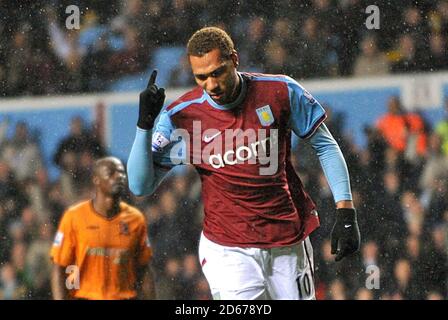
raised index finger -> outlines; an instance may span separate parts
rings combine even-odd
[[[157,69],[155,69],[152,73],[149,79],[149,81],[147,87],[148,88],[155,83],[155,82],[157,75]]]

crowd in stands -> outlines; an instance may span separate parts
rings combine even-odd
[[[448,69],[447,41],[448,27],[448,0],[410,0],[400,1],[399,5],[393,1],[351,0],[289,0],[267,1],[232,0],[220,1],[198,0],[113,0],[103,1],[69,0],[35,1],[28,0],[19,2],[5,1],[0,6],[0,93],[5,96],[85,92],[108,90],[113,82],[127,75],[137,75],[151,68],[155,51],[164,47],[184,47],[189,36],[200,27],[207,25],[217,25],[229,31],[240,54],[242,70],[272,73],[285,73],[297,79],[321,77],[382,75],[390,73],[433,71]],[[193,84],[186,58],[173,62],[177,65],[168,77],[170,86],[188,86]],[[78,5],[80,12],[80,29],[66,29],[66,20],[69,16],[65,9],[72,4]],[[370,5],[377,5],[380,13],[379,29],[368,30],[365,23],[368,16],[365,9]]]
[[[446,116],[432,129],[419,114],[407,112],[397,97],[391,97],[388,103],[388,111],[365,131],[368,141],[366,149],[359,149],[344,132],[344,115],[333,113],[327,106],[329,117],[326,123],[341,146],[349,167],[355,205],[358,209],[363,245],[359,253],[336,264],[330,252],[329,234],[334,221],[334,202],[331,192],[320,168],[313,165],[317,161],[310,146],[300,141],[293,154],[293,162],[306,188],[316,202],[321,220],[321,227],[311,235],[314,249],[317,299],[446,299],[448,295],[448,156],[447,150],[448,102],[446,108]],[[61,215],[68,206],[92,196],[89,170],[95,159],[107,154],[95,125],[87,125],[79,118],[73,118],[69,132],[62,138],[54,156],[54,162],[62,169],[59,178],[53,182],[48,178],[46,165],[40,156],[41,143],[25,123],[17,123],[12,137],[6,134],[8,123],[3,120],[0,129],[0,299],[50,299],[50,267],[49,252]],[[208,286],[199,266],[197,248],[202,225],[203,209],[200,197],[200,181],[193,168],[184,166],[168,177],[154,195],[141,199],[128,195],[125,200],[140,208],[147,218],[150,240],[154,250],[153,265],[155,270],[158,299],[211,299]],[[401,135],[389,135],[388,124],[392,124]]]
[[[344,122],[342,115],[332,115],[327,122],[342,148],[350,171],[353,196],[360,215],[360,227],[363,238],[361,253],[341,264],[335,263],[330,252],[329,234],[333,223],[334,204],[330,189],[321,171],[302,158],[305,153],[300,152],[300,172],[318,206],[321,219],[321,227],[312,236],[317,258],[316,275],[321,298],[340,299],[447,299],[448,286],[448,154],[442,147],[447,141],[446,127],[448,123],[448,100],[445,109],[445,117],[432,129],[419,113],[407,112],[398,98],[393,96],[388,101],[388,111],[373,124],[365,129],[368,141],[366,149],[358,149],[344,133],[341,126]],[[379,276],[379,289],[367,291],[369,280],[369,271]],[[393,127],[394,135],[390,132]]]
[[[205,25],[217,25],[230,32],[240,55],[242,70],[271,73],[285,73],[297,79],[349,76],[363,77],[395,73],[428,72],[448,69],[447,41],[448,27],[448,1],[380,1],[348,0],[264,1],[234,0],[218,1],[196,0],[79,0],[26,1],[5,1],[0,4],[0,96],[44,95],[103,91],[122,76],[139,74],[152,67],[154,51],[162,47],[183,47],[191,33]],[[316,268],[317,299],[447,299],[448,290],[448,104],[445,117],[432,129],[419,114],[406,112],[397,97],[391,97],[386,114],[365,130],[368,142],[366,149],[359,149],[344,132],[344,114],[331,114],[326,123],[340,144],[349,167],[355,204],[358,209],[362,240],[360,253],[337,264],[330,253],[329,233],[333,224],[334,204],[331,192],[309,146],[299,142],[300,162],[297,152],[293,154],[296,168],[319,209],[322,225],[312,236]],[[48,175],[48,167],[41,155],[41,141],[32,128],[22,122],[16,123],[13,136],[6,134],[11,123],[0,121],[0,299],[51,299],[49,250],[62,213],[68,206],[92,196],[90,169],[94,161],[108,152],[96,127],[74,117],[68,135],[61,140],[53,160],[60,169],[59,179],[52,181]],[[208,286],[198,264],[197,249],[203,214],[198,177],[192,168],[186,167],[166,180],[153,196],[138,200],[130,195],[125,199],[140,208],[147,218],[151,243],[154,249],[153,263],[156,274],[157,294],[159,299],[211,299]],[[183,57],[169,76],[169,87],[193,85],[187,59]],[[81,11],[81,30],[68,30],[65,26],[66,6],[77,4]],[[365,7],[376,3],[381,11],[380,30],[367,30]],[[368,289],[366,283],[375,283],[374,276],[379,276],[379,289]]]

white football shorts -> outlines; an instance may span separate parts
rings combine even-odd
[[[203,272],[209,284],[213,299],[218,300],[308,300],[315,299],[313,250],[309,238],[297,244],[290,246],[266,249],[254,248],[246,248],[222,246],[211,241],[202,234],[199,245],[199,257]]]

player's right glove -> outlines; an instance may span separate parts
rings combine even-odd
[[[140,93],[139,102],[139,115],[137,125],[140,129],[148,130],[152,129],[154,125],[154,121],[162,109],[165,98],[165,92],[164,88],[158,88],[155,82],[157,74],[157,70],[154,70],[151,75],[146,89]]]
[[[360,246],[360,234],[359,227],[357,221],[357,215],[355,209],[345,208],[338,208],[336,214],[336,219],[335,223],[331,232],[331,254],[337,254],[335,260],[335,261],[339,261],[345,257],[358,251]]]

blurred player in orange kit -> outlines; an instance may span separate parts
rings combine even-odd
[[[95,189],[95,197],[70,207],[64,214],[61,220],[50,254],[54,264],[52,276],[52,291],[54,299],[65,299],[69,297],[77,299],[100,299],[104,300],[129,299],[155,299],[154,282],[149,262],[152,255],[151,247],[148,240],[146,222],[143,214],[137,209],[120,200],[126,188],[126,175],[123,163],[118,159],[111,156],[97,160],[93,169],[93,182]]]

